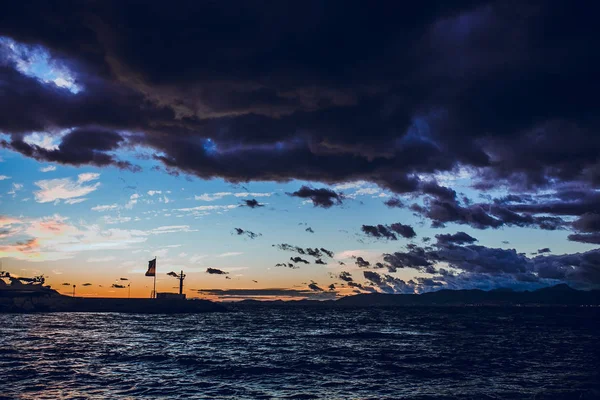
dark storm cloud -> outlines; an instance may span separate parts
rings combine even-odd
[[[315,260],[315,264],[326,265],[328,264],[322,260],[323,259],[319,259],[321,258]]]
[[[93,284],[89,283],[86,283],[82,284],[82,286],[87,287],[87,286],[91,286]]]
[[[301,255],[306,255],[311,256],[315,258],[320,259],[325,256],[333,258],[334,252],[324,248],[312,248],[308,247],[306,248],[302,248],[298,246],[295,246],[285,243],[281,244],[275,245],[271,245],[281,250],[296,252]]]
[[[384,254],[383,260],[394,270],[404,268],[411,268],[430,273],[436,273],[433,264],[435,257],[435,253],[431,253],[420,247],[414,247],[405,252],[397,252],[390,254]]]
[[[300,257],[290,257],[290,260],[295,263],[300,263],[309,264],[310,262]]]
[[[343,271],[338,275],[338,277],[339,279],[346,282],[352,282],[353,280],[352,276],[349,272]]]
[[[292,193],[287,193],[289,196],[302,198],[305,199],[310,199],[315,207],[329,208],[334,205],[338,205],[342,204],[343,196],[341,193],[337,193],[332,190],[325,188],[321,188],[317,189],[306,186],[302,186],[300,189]]]
[[[321,251],[326,255],[331,258],[335,257],[334,256],[334,255],[333,251],[329,250],[326,249],[321,247],[320,250]]]
[[[535,214],[565,215],[570,216],[582,216],[585,214],[590,214],[581,222],[581,226],[585,227],[588,222],[592,222],[594,218],[593,214],[600,212],[600,194],[593,190],[572,190],[559,188],[556,192],[552,194],[553,199],[546,196],[538,196],[535,202],[508,205],[507,208],[513,211]]]
[[[316,282],[311,282],[308,286],[309,289],[316,292],[323,292],[324,290],[318,286]]]
[[[413,238],[417,235],[416,234],[414,230],[411,226],[400,223],[394,223],[390,225],[390,229],[401,236],[405,238]]]
[[[229,273],[227,272],[219,269],[208,267],[205,272],[209,274],[225,275]]]
[[[281,244],[275,245],[271,245],[281,250],[297,252],[302,255],[306,255],[306,252],[303,248],[285,243]]]
[[[359,256],[359,257],[356,258],[355,263],[358,267],[365,268],[370,267],[371,263],[368,261]]]
[[[405,206],[405,204],[397,197],[393,197],[389,199],[383,202],[389,208],[404,208]]]
[[[481,229],[515,226],[551,229],[566,227],[560,216],[600,212],[597,190],[600,182],[598,119],[595,115],[600,102],[594,83],[600,62],[593,38],[599,35],[594,9],[585,5],[538,1],[507,4],[495,1],[414,3],[345,1],[254,4],[190,2],[177,7],[159,0],[138,4],[122,1],[51,3],[36,0],[7,4],[0,16],[0,35],[17,41],[16,47],[0,40],[0,130],[11,137],[1,145],[40,160],[135,169],[133,165],[117,159],[114,153],[146,147],[169,174],[189,173],[205,179],[219,177],[232,182],[259,180],[286,182],[293,179],[331,184],[365,179],[395,193],[425,193],[426,203],[411,208],[440,227],[452,222]],[[417,177],[456,170],[464,166],[479,189],[507,187],[512,193],[492,204],[472,204],[448,189]],[[75,93],[18,71],[35,52],[48,50],[53,67],[68,71],[82,91]],[[528,197],[535,190],[565,184],[589,187],[587,196],[542,201]],[[343,201],[334,191],[304,187],[295,193],[321,207],[330,207]],[[62,133],[71,130],[54,151],[26,143],[26,136],[34,132]],[[388,200],[390,208],[402,205]]]
[[[62,139],[57,149],[53,150],[49,150],[34,144],[29,144],[24,141],[22,136],[18,135],[13,135],[13,139],[9,142],[5,141],[1,141],[2,147],[10,149],[37,160],[73,165],[82,165],[89,164],[102,167],[112,165],[122,169],[126,169],[134,171],[140,171],[139,167],[135,166],[128,162],[115,159],[114,156],[106,153],[117,149],[124,140],[122,136],[115,132],[91,128],[89,129],[76,129],[66,134]]]
[[[242,201],[242,205],[247,207],[254,208],[262,207],[265,205],[260,203],[255,199],[248,199]]]
[[[123,289],[127,287],[125,285],[117,284],[113,284],[112,283],[111,288],[119,289]]]
[[[514,211],[519,206],[513,205],[506,206],[495,204],[473,204],[465,198],[459,199],[455,191],[432,182],[427,182],[421,185],[421,189],[426,195],[423,206],[414,203],[410,208],[417,213],[432,220],[432,227],[437,228],[444,227],[446,223],[465,224],[477,229],[498,228],[505,226],[534,227],[546,230],[552,230],[561,229],[566,226],[566,222],[559,217],[551,216],[536,216],[529,214],[520,214]]]
[[[536,257],[528,258],[524,253],[518,253],[513,249],[492,248],[470,244],[459,245],[442,240],[433,247],[425,248],[413,245],[408,247],[408,251],[384,255],[384,262],[395,268],[412,268],[433,275],[434,282],[416,279],[414,289],[418,291],[430,290],[438,286],[440,282],[450,288],[479,288],[512,287],[524,289],[541,287],[563,282],[582,288],[600,287],[600,250],[596,249],[583,253],[556,255],[547,254],[550,249],[541,249]],[[437,263],[447,263],[449,269],[432,267]],[[369,274],[370,280],[374,282],[376,275]]]
[[[416,236],[414,229],[410,226],[399,223],[394,223],[390,225],[385,225],[379,224],[375,226],[369,225],[362,225],[361,229],[366,235],[377,238],[382,238],[392,240],[398,240],[397,234],[405,238],[412,238]]]
[[[335,297],[335,294],[318,292],[307,289],[296,290],[292,289],[268,288],[270,289],[199,289],[198,293],[205,295],[213,295],[223,299],[267,298],[289,297],[302,298],[330,299]]]
[[[537,253],[539,254],[550,253],[551,251],[551,249],[549,248],[541,248],[543,249],[538,249]]]
[[[584,214],[572,224],[575,229],[582,232],[600,232],[600,213],[593,213],[589,212]]]
[[[593,233],[587,233],[581,234],[577,233],[568,235],[568,240],[577,242],[593,244],[600,244],[600,232],[597,232]]]
[[[279,263],[275,264],[275,267],[284,267],[292,269],[298,269],[299,267],[291,263]]]
[[[241,228],[234,228],[236,234],[240,236],[246,236],[250,239],[254,239],[262,235],[261,233],[257,233],[247,230],[245,230]]]
[[[454,234],[441,234],[435,235],[438,245],[453,244],[460,244],[473,243],[477,241],[477,239],[472,237],[464,232],[458,232]]]

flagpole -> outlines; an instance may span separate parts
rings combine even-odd
[[[155,299],[156,297],[156,274],[157,264],[156,262],[157,258],[155,255],[155,269],[154,280],[154,284],[153,295]]]

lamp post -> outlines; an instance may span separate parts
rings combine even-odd
[[[76,285],[73,285],[73,293],[72,297],[75,297],[75,293]]]

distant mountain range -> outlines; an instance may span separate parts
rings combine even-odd
[[[359,307],[382,306],[457,306],[478,305],[505,306],[564,305],[574,306],[585,305],[600,305],[600,290],[583,291],[574,289],[564,283],[555,286],[540,289],[533,291],[516,291],[504,288],[487,291],[477,289],[463,290],[443,290],[419,294],[388,294],[376,293],[347,296],[334,301],[301,300],[297,301],[265,301],[245,300],[239,303],[245,305],[311,305],[325,307]]]

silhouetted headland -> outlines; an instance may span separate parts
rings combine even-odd
[[[373,293],[347,296],[336,300],[320,301],[314,300],[278,301],[265,301],[245,300],[239,303],[245,305],[268,305],[277,306],[310,305],[320,307],[362,307],[383,306],[387,307],[402,306],[600,306],[600,290],[575,290],[564,283],[554,286],[531,291],[515,291],[511,289],[504,288],[487,291],[477,289],[463,290],[451,290],[447,289],[420,294],[395,294]]]

